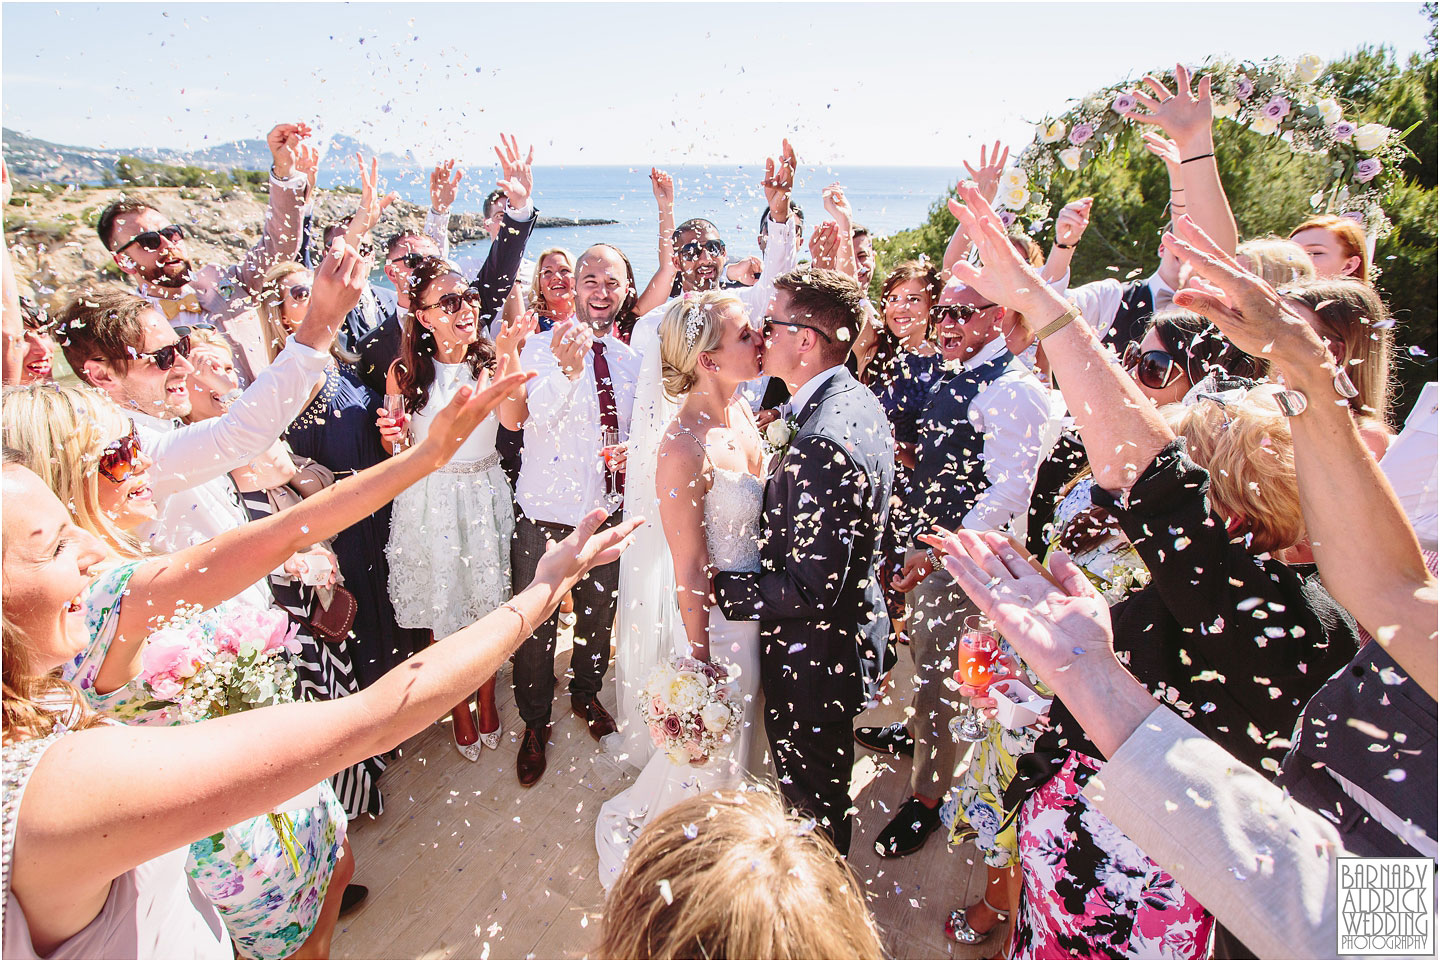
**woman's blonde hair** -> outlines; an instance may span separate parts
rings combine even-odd
[[[529,289],[526,293],[527,305],[529,309],[540,311],[544,309],[546,304],[541,283],[541,266],[546,258],[552,255],[562,255],[573,272],[575,265],[575,258],[567,249],[560,247],[553,247],[543,250],[535,260],[535,268]]]
[[[131,419],[106,395],[88,387],[47,384],[32,384],[5,388],[1,416],[4,447],[14,450],[18,463],[35,473],[69,510],[77,525],[100,538],[123,557],[134,558],[150,553],[138,537],[123,529],[101,508],[98,460],[108,445],[131,432]]]
[[[1322,228],[1335,237],[1346,257],[1359,257],[1360,263],[1358,272],[1350,276],[1355,280],[1367,284],[1371,284],[1371,264],[1364,228],[1353,219],[1331,214],[1324,214],[1309,218],[1293,228],[1289,236],[1293,239],[1296,234],[1311,228]]]
[[[1277,552],[1299,543],[1306,535],[1296,478],[1293,446],[1289,423],[1273,399],[1273,388],[1261,386],[1241,393],[1201,394],[1190,406],[1168,405],[1161,411],[1177,435],[1184,438],[1188,457],[1209,473],[1209,496],[1213,510],[1223,518],[1240,520],[1239,532],[1247,536],[1251,553]]]
[[[883,949],[857,877],[826,838],[816,832],[812,821],[787,812],[780,799],[766,791],[727,791],[698,796],[669,808],[648,825],[640,835],[606,903],[599,957],[617,959],[873,959],[883,957]]]
[[[733,294],[714,290],[684,296],[668,309],[659,326],[661,373],[664,389],[670,397],[677,398],[690,391],[697,381],[696,370],[701,354],[718,348],[723,338],[723,329],[719,321],[726,308],[733,305],[743,310],[743,302]]]
[[[1236,258],[1248,258],[1247,269],[1262,278],[1273,287],[1278,287],[1313,281],[1316,276],[1313,262],[1305,250],[1293,241],[1273,236],[1248,240],[1236,248]]]
[[[1302,303],[1318,317],[1321,326],[1318,333],[1340,347],[1341,356],[1339,362],[1359,393],[1348,402],[1357,417],[1375,419],[1382,424],[1387,424],[1393,388],[1391,369],[1394,347],[1393,321],[1385,304],[1372,287],[1353,280],[1323,280],[1280,292],[1284,297]]]

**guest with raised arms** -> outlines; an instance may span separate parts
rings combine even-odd
[[[223,268],[212,265],[200,267],[188,260],[183,227],[172,223],[164,214],[142,201],[122,198],[102,210],[96,228],[101,241],[121,271],[135,284],[135,292],[164,316],[174,326],[208,325],[220,330],[231,343],[245,381],[253,380],[267,363],[253,306],[266,270],[278,260],[294,260],[300,250],[302,222],[300,210],[307,187],[306,176],[294,166],[298,148],[311,131],[307,124],[278,124],[266,137],[272,160],[268,205],[261,239],[240,264]]]
[[[385,553],[389,564],[389,593],[398,624],[428,633],[431,638],[445,637],[492,608],[510,594],[509,548],[514,529],[511,491],[494,444],[499,425],[517,431],[527,416],[523,390],[501,403],[498,412],[469,437],[449,463],[395,499]],[[519,350],[528,331],[525,318],[501,326],[499,339],[492,342],[479,326],[480,295],[448,261],[428,257],[411,274],[409,291],[412,308],[401,355],[387,376],[387,395],[401,399],[398,411],[385,410],[379,421],[386,445],[393,454],[424,438],[440,413],[463,387],[473,390],[488,378],[498,358],[509,358],[512,369],[519,368]],[[497,750],[502,727],[495,701],[495,678],[483,679],[476,693],[480,727],[476,729],[467,698],[452,711],[454,746],[469,762],[479,759],[480,745]]]

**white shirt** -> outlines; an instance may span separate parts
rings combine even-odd
[[[792,398],[787,404],[789,409],[788,414],[792,416],[798,416],[808,402],[828,380],[838,372],[844,369],[844,365],[840,364],[824,370],[799,387]]]
[[[1079,308],[1082,315],[1102,339],[1110,332],[1121,305],[1124,294],[1124,284],[1116,278],[1106,278],[1068,290],[1060,284],[1068,285],[1068,272],[1066,277],[1050,286],[1057,288]],[[1172,308],[1174,290],[1162,279],[1158,271],[1146,279],[1152,297],[1153,313]]]
[[[767,240],[762,259],[762,271],[759,279],[754,286],[723,289],[724,293],[732,294],[742,301],[751,325],[759,329],[775,292],[775,279],[796,267],[798,254],[794,242],[796,224],[793,212],[784,224],[778,224],[768,217],[766,223]],[[749,403],[753,411],[758,409],[768,377],[764,376],[740,385],[737,394]],[[657,327],[665,314],[680,298],[676,297],[669,300],[646,314],[642,320]]]
[[[961,523],[964,528],[978,530],[1001,530],[1009,526],[1019,541],[1024,539],[1029,505],[1039,467],[1057,442],[1061,431],[1060,411],[1052,403],[1049,391],[1028,371],[1011,368],[980,389],[968,408],[967,417],[978,434],[984,437],[982,456],[984,474],[989,482]],[[969,371],[998,357],[1006,349],[1003,337],[997,337],[961,365]]]
[[[1440,385],[1432,381],[1426,385],[1406,421],[1404,428],[1391,444],[1380,464],[1417,536],[1422,548],[1433,551],[1437,548],[1437,476],[1440,472],[1440,461],[1437,457],[1437,414],[1440,410]]]
[[[584,356],[584,372],[573,382],[563,373],[551,350],[549,337],[530,337],[522,353],[522,368],[538,372],[528,386],[529,417],[524,426],[522,469],[516,487],[516,501],[530,520],[574,526],[595,507],[606,507],[600,411],[592,351]],[[601,338],[615,396],[620,440],[628,439],[640,368],[640,356],[615,336]]]

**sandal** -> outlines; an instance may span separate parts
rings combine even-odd
[[[949,914],[945,925],[945,933],[948,938],[957,943],[969,945],[975,945],[985,941],[1008,917],[1008,911],[998,909],[982,897],[981,902],[997,916],[997,924],[983,932],[977,932],[968,922],[969,907],[956,909]]]

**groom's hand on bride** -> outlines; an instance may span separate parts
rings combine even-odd
[[[891,583],[896,590],[909,592],[934,571],[927,551],[914,551],[907,555],[901,572]]]

